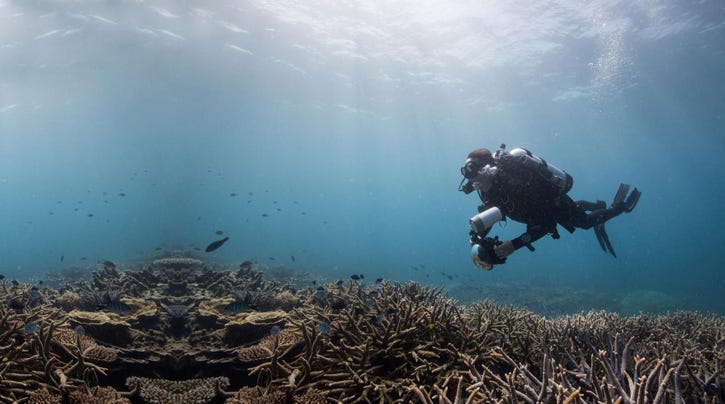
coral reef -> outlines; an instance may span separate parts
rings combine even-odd
[[[308,287],[279,279],[265,280],[263,269],[246,260],[238,269],[207,265],[198,259],[177,256],[158,259],[147,265],[122,266],[106,261],[84,279],[72,279],[55,288],[0,282],[0,402],[53,403],[207,403],[212,402],[245,403],[409,402],[440,403],[487,402],[619,402],[624,403],[725,402],[725,318],[690,312],[625,317],[602,310],[551,318],[485,301],[462,307],[439,290],[413,283],[395,284],[384,281],[368,286],[360,280]]]

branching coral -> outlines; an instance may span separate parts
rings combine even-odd
[[[601,311],[547,319],[526,311],[484,301],[464,308],[441,292],[415,283],[363,285],[359,280],[298,290],[288,284],[263,280],[263,273],[253,264],[245,261],[238,270],[176,258],[131,268],[104,262],[91,278],[63,285],[62,292],[0,281],[0,402],[138,402],[207,402],[225,399],[230,403],[412,402],[441,403],[513,402],[543,403],[616,402],[635,404],[665,402],[725,402],[725,318],[688,312],[660,316],[642,315],[627,317]]]

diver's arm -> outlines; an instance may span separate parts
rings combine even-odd
[[[549,232],[544,226],[529,226],[526,232],[512,240],[506,241],[494,247],[494,252],[498,258],[503,259],[507,257],[520,248],[526,246],[531,250],[533,250],[531,243],[536,241],[541,238]]]

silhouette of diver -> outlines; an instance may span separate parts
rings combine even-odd
[[[604,223],[624,212],[632,212],[642,193],[636,188],[629,194],[629,184],[621,184],[610,207],[603,201],[574,201],[567,195],[573,184],[573,179],[569,174],[522,148],[506,151],[504,144],[495,154],[484,148],[475,150],[469,153],[461,172],[464,177],[458,188],[467,195],[476,189],[483,204],[478,207],[478,214],[470,219],[471,231],[472,258],[476,266],[489,271],[494,265],[505,263],[508,256],[518,249],[525,246],[530,250],[535,251],[531,243],[550,233],[554,239],[559,239],[558,224],[571,233],[577,228],[587,229],[593,228],[602,249],[616,257],[615,253],[604,227]],[[493,238],[487,236],[493,224],[507,218],[527,224],[526,232],[510,241],[499,241],[497,236]]]

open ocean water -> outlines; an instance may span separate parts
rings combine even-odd
[[[231,265],[250,259],[269,269],[334,281],[354,274],[440,286],[463,304],[485,298],[551,315],[601,308],[627,314],[688,309],[725,314],[725,178],[725,4],[721,1],[398,1],[80,1],[0,0],[0,273],[8,279],[35,281],[57,274],[94,269],[103,259],[126,264],[180,252]],[[494,150],[503,142],[510,148],[524,147],[574,176],[573,198],[610,201],[621,181],[636,186],[644,193],[635,211],[606,223],[618,258],[604,254],[591,230],[538,240],[535,253],[522,249],[488,273],[474,267],[469,257],[468,220],[475,213],[479,198],[456,191],[466,153],[481,146]],[[526,228],[511,221],[493,232],[503,238],[516,237]],[[215,252],[203,252],[220,230],[230,239]]]

